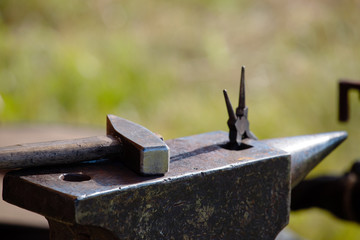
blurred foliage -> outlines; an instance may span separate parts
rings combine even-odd
[[[310,175],[344,172],[358,155],[360,104],[356,95],[351,94],[351,121],[343,125],[337,122],[337,82],[339,78],[360,79],[360,29],[358,25],[360,18],[358,1],[279,1],[221,0],[143,1],[82,0],[64,1],[46,0],[21,1],[1,0],[0,5],[0,125],[16,122],[65,123],[99,126],[105,125],[105,115],[110,112],[142,124],[167,138],[177,137],[215,130],[226,130],[226,111],[221,90],[226,87],[235,105],[241,64],[247,66],[247,102],[252,131],[260,138],[267,138],[306,134],[344,129],[349,132],[349,139]],[[298,212],[291,216],[290,226],[301,235],[310,239],[358,239],[360,235],[360,226],[339,221],[326,213],[316,210]]]

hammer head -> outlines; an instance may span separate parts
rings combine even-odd
[[[122,148],[122,153],[121,158],[124,163],[133,170],[142,175],[160,175],[165,174],[168,170],[170,155],[168,146],[159,137],[149,130],[142,126],[122,118],[112,115],[107,115],[107,135],[110,135],[116,138],[120,141]]]

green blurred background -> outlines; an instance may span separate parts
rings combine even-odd
[[[351,113],[350,122],[341,125],[337,120],[337,82],[339,78],[360,79],[360,1],[302,1],[198,0],[152,1],[72,0],[22,1],[0,0],[0,126],[22,123],[59,124],[68,124],[98,128],[105,127],[105,114],[112,113],[139,123],[156,132],[160,133],[167,139],[216,130],[226,130],[227,115],[221,90],[227,88],[234,105],[237,101],[239,78],[241,65],[246,65],[247,93],[247,103],[252,131],[261,139],[314,133],[338,130],[348,130],[349,139],[312,172],[311,176],[328,173],[337,174],[346,171],[354,160],[360,155],[358,144],[360,139],[358,123],[360,118],[360,102],[356,94],[351,94]],[[290,227],[301,235],[310,239],[360,239],[360,226],[337,220],[327,213],[319,210],[310,210],[291,214]]]

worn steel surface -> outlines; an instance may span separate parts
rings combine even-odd
[[[145,175],[152,175],[163,174],[168,171],[170,155],[168,146],[165,143],[161,138],[144,127],[127,120],[112,115],[108,115],[107,120],[107,134],[119,138],[122,145],[122,155],[119,156],[126,165],[138,173]]]
[[[300,181],[304,179],[307,174],[321,161],[330,153],[340,144],[347,138],[348,134],[342,130],[337,132],[331,132],[318,134],[298,136],[281,138],[264,140],[261,140],[262,142],[272,146],[283,150],[291,154],[291,184],[292,188],[296,186]]]
[[[107,136],[92,137],[73,140],[67,140],[27,144],[21,144],[13,146],[0,148],[0,169],[21,168],[26,167],[61,164],[65,164],[108,157],[112,157],[123,160],[128,166],[140,174],[149,175],[163,174],[168,171],[169,157],[169,150],[166,144],[156,135],[144,127],[129,121],[112,115],[107,115]]]
[[[19,206],[39,213],[47,217],[49,221],[53,239],[117,239],[274,239],[278,232],[288,223],[290,192],[290,154],[272,147],[264,143],[247,138],[243,142],[250,147],[239,151],[222,148],[227,141],[227,134],[223,132],[213,132],[194,136],[166,141],[171,149],[170,171],[161,177],[142,177],[129,170],[119,162],[110,161],[82,164],[65,168],[50,168],[22,170],[8,174],[5,178],[3,196],[5,200]]]
[[[346,132],[337,132],[259,141],[248,138],[242,141],[247,147],[240,150],[231,150],[227,148],[227,134],[223,132],[214,132],[166,141],[171,150],[170,171],[163,176],[141,177],[117,161],[102,160],[60,168],[49,168],[21,170],[7,174],[4,180],[3,199],[13,204],[44,215],[49,221],[52,239],[242,239],[274,239],[279,232],[288,222],[289,212],[290,188],[301,179],[323,158],[346,138]]]

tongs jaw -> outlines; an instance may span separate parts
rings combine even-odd
[[[243,139],[249,138],[257,140],[257,137],[251,132],[249,128],[248,113],[248,109],[245,103],[245,68],[246,67],[242,66],[240,84],[239,104],[236,110],[236,115],[235,113],[226,91],[225,88],[223,91],[228,112],[229,118],[227,122],[229,129],[229,144],[230,148],[234,148],[235,149],[241,146],[241,143]]]

